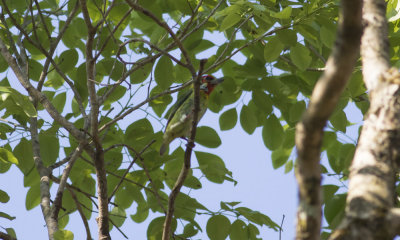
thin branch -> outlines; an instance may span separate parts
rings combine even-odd
[[[296,173],[296,177],[299,187],[299,204],[297,216],[296,239],[301,240],[320,239],[321,211],[321,187],[320,150],[322,142],[324,126],[334,110],[345,87],[347,82],[350,77],[359,54],[360,40],[362,32],[362,23],[361,19],[362,11],[362,0],[341,0],[341,12],[336,42],[326,65],[326,70],[317,82],[312,94],[310,103],[301,121],[297,124],[295,141],[298,155]]]
[[[179,91],[189,86],[193,83],[193,81],[189,81],[176,88],[171,90],[167,90],[163,92],[152,97],[146,99],[140,103],[133,107],[128,110],[122,114],[120,116],[116,117],[102,126],[99,130],[100,132],[104,130],[118,121],[122,119],[134,111],[138,109],[147,103],[152,101],[162,96],[174,93]]]
[[[63,171],[60,181],[59,185],[55,199],[53,203],[52,212],[52,218],[57,219],[59,211],[62,205],[62,199],[65,187],[71,170],[75,162],[81,154],[83,152],[84,146],[86,143],[81,142],[75,150],[71,156],[68,164]]]
[[[281,224],[279,230],[279,240],[281,240],[281,234],[283,230],[282,227],[284,222],[285,216],[283,213]]]
[[[127,169],[126,169],[119,182],[115,187],[109,197],[109,202],[111,199],[117,191],[122,184],[125,179],[126,175],[129,173],[130,169],[136,161],[137,158],[142,159],[141,155],[156,141],[154,140],[153,140],[142,149],[142,151],[138,152],[133,148],[128,145],[124,144],[120,144],[118,145],[126,147],[130,150],[136,154],[135,159],[131,161],[131,162]]]
[[[198,116],[200,109],[200,89],[201,79],[203,72],[203,68],[207,61],[207,59],[200,60],[200,65],[196,80],[194,83],[194,100],[193,117],[191,130],[186,149],[184,157],[184,163],[182,167],[181,171],[171,192],[169,196],[168,205],[168,210],[164,221],[162,239],[165,240],[169,240],[171,233],[171,224],[175,209],[175,201],[187,176],[190,169],[191,163],[191,158],[192,150],[194,146],[194,141],[196,133],[197,126],[198,120]]]
[[[168,25],[168,24],[163,21],[158,19],[153,13],[130,0],[126,0],[126,1],[131,7],[137,11],[138,11],[149,17],[160,26],[166,30],[170,35],[180,50],[186,61],[187,67],[191,73],[194,80],[196,76],[196,72],[194,67],[190,59],[190,57],[188,53],[184,47],[181,40],[179,39]]]
[[[188,64],[183,63],[179,60],[170,54],[166,51],[162,49],[160,49],[157,45],[153,44],[149,41],[148,41],[144,39],[134,38],[129,40],[128,40],[121,44],[119,49],[117,53],[117,57],[122,63],[127,64],[136,64],[136,62],[128,62],[122,59],[120,55],[121,49],[126,45],[133,42],[142,42],[148,45],[152,48],[156,50],[164,55],[168,56],[168,58],[169,58],[178,64],[186,68],[188,68]]]
[[[151,62],[153,62],[159,57],[163,54],[162,53],[158,53],[158,54],[153,55],[141,60],[141,61],[136,63],[137,65],[125,73],[104,95],[99,101],[101,105],[107,97],[115,90],[117,86],[124,82],[126,78],[132,74],[132,73],[141,68],[145,65]],[[219,7],[224,1],[225,0],[220,0],[215,7],[201,23],[197,25],[193,28],[191,28],[191,31],[185,34],[185,29],[182,33],[182,35],[180,38],[181,41],[183,41],[203,26],[215,13]],[[172,49],[176,46],[176,42],[174,41],[168,45],[168,46],[162,51],[167,52]],[[189,82],[187,86],[191,84],[193,82]],[[163,95],[159,95],[160,98],[162,96],[166,94],[164,94]],[[188,29],[190,29],[189,26]],[[165,93],[168,94],[170,93]]]
[[[129,239],[127,235],[115,224],[111,218],[109,220],[114,227],[122,234],[125,239]],[[123,216],[119,216],[117,217],[121,217]]]
[[[0,41],[0,49],[1,53],[8,64],[12,69],[17,78],[23,87],[28,91],[29,95],[40,102],[44,107],[53,119],[70,132],[73,136],[79,140],[83,139],[84,135],[81,131],[77,129],[74,125],[62,116],[44,94],[33,87],[11,54],[8,50],[6,45],[1,38]]]
[[[81,10],[87,27],[88,35],[86,42],[86,68],[87,84],[89,95],[89,100],[91,108],[90,111],[90,123],[92,138],[96,150],[91,154],[91,158],[93,159],[96,171],[99,212],[97,219],[99,236],[99,239],[110,239],[109,226],[108,197],[107,194],[107,177],[104,162],[104,153],[99,132],[99,124],[98,120],[99,112],[99,104],[94,82],[89,80],[95,80],[95,65],[96,61],[93,56],[93,51],[94,37],[96,33],[96,28],[92,24],[86,4],[86,0],[80,0]]]
[[[43,15],[42,12],[42,11],[39,4],[37,0],[34,0],[35,4],[37,8],[38,12],[40,18],[45,31],[49,40],[51,41],[51,33],[50,33],[47,25]]]
[[[81,204],[73,190],[68,187],[67,188],[71,195],[73,200],[74,200],[76,207],[84,225],[87,237],[85,238],[88,240],[92,240],[91,233],[87,218],[86,217],[84,214],[83,210],[81,206]]]
[[[120,20],[111,32],[104,41],[104,42],[97,54],[95,55],[94,59],[98,59],[106,46],[108,42],[111,38],[114,38],[114,34],[125,20],[126,18],[130,16],[130,14],[133,10],[131,7]]]

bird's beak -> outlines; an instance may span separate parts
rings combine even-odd
[[[217,85],[223,82],[225,80],[222,78],[218,78],[216,79],[215,79],[209,82],[210,83],[214,85]]]

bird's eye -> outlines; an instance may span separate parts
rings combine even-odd
[[[213,79],[213,77],[208,75],[206,77],[207,82],[208,81],[214,80]]]

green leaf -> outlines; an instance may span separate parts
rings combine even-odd
[[[271,12],[270,16],[276,18],[281,19],[289,19],[291,15],[292,11],[292,8],[293,7],[289,6],[285,8],[281,11],[276,13]]]
[[[233,222],[230,228],[230,232],[229,234],[230,240],[241,240],[248,239],[247,228],[246,224],[242,221],[241,220],[237,220]]]
[[[222,215],[214,215],[207,221],[206,230],[207,234],[210,239],[211,240],[223,240],[227,238],[229,234],[229,230],[231,226],[231,224],[228,218]]]
[[[18,165],[18,163],[19,163],[17,158],[13,155],[13,153],[4,148],[0,148],[0,160],[6,162],[6,163],[10,163]]]
[[[250,221],[257,224],[261,226],[265,225],[269,227],[275,229],[273,230],[277,230],[279,229],[279,225],[278,225],[267,216],[257,211],[254,211],[248,208],[244,207],[239,207],[235,209],[235,210]]]
[[[55,108],[56,108],[59,113],[62,113],[66,102],[66,92],[63,92],[57,95],[53,98],[52,102]]]
[[[160,217],[153,219],[148,226],[147,231],[147,239],[150,240],[156,240],[161,239],[163,231],[163,226],[165,218],[166,217]],[[174,233],[177,225],[176,219],[174,218],[171,225],[171,232]]]
[[[289,113],[289,121],[294,122],[295,122],[299,121],[302,116],[302,115],[306,108],[306,105],[304,101],[299,101],[290,106]]]
[[[280,148],[278,149],[273,151],[271,155],[272,162],[274,170],[284,165],[287,161],[292,151],[292,149],[284,149]]]
[[[304,71],[310,65],[312,58],[311,58],[309,50],[304,46],[302,44],[298,44],[290,49],[290,57],[293,62],[300,70]]]
[[[16,217],[11,216],[8,214],[0,211],[0,218],[5,218],[9,220],[14,220]]]
[[[170,96],[172,95],[167,94],[157,98],[150,102],[149,104],[153,109],[157,116],[161,117],[163,113],[167,107],[172,101],[174,99]],[[155,86],[151,91],[150,96],[154,96],[164,91],[160,88],[160,86]]]
[[[266,119],[265,123],[262,130],[262,135],[264,143],[267,148],[271,150],[275,150],[279,148],[281,145],[283,141],[284,137],[284,131],[279,121],[273,113],[268,119]]]
[[[155,80],[159,87],[164,90],[168,88],[173,82],[174,78],[173,69],[173,65],[171,59],[164,55],[159,60],[155,68],[154,74]]]
[[[37,114],[36,110],[31,102],[28,97],[23,95],[17,91],[13,89],[12,88],[12,92],[11,96],[17,106],[21,107],[26,115],[29,117],[36,117],[37,115]]]
[[[40,204],[40,188],[39,184],[35,184],[28,190],[25,201],[25,205],[27,210],[31,210],[32,209]]]
[[[115,195],[115,199],[114,201],[119,208],[127,209],[128,208],[131,206],[134,200],[134,197],[130,190],[131,189],[129,189],[125,187],[120,187],[116,193]]]
[[[195,236],[198,232],[198,231],[193,224],[190,223],[185,225],[184,230],[182,236],[182,237],[187,238],[189,238]]]
[[[0,190],[0,202],[5,203],[7,203],[10,199],[9,195],[4,191],[2,190]]]
[[[130,215],[131,218],[134,222],[139,223],[140,223],[147,219],[147,218],[149,214],[149,208],[144,204],[138,204],[137,208],[136,209],[136,213],[134,215]]]
[[[59,147],[59,141],[55,134],[51,132],[47,131],[42,131],[39,133],[40,151],[41,155],[40,155],[42,160],[46,167],[56,162],[57,157],[58,159],[60,145]]]
[[[332,200],[332,198],[339,188],[339,186],[333,185],[323,185],[322,188],[323,197],[323,201],[326,202],[330,200],[331,198]]]
[[[139,151],[145,147],[153,138],[154,134],[153,128],[150,122],[145,118],[144,118],[130,124],[126,130],[124,137],[124,142],[130,146],[134,147],[137,151]]]
[[[221,114],[219,121],[220,128],[222,131],[229,130],[235,127],[238,117],[236,108],[231,108],[233,109],[230,109]]]
[[[240,115],[240,122],[242,127],[248,134],[252,134],[255,130],[258,122],[256,117],[253,111],[247,105],[243,105]]]
[[[67,73],[73,69],[77,63],[78,61],[79,56],[77,51],[74,49],[69,49],[65,51],[61,53],[61,54],[58,58],[58,66],[62,72]]]
[[[71,231],[65,230],[59,230],[54,233],[54,239],[57,240],[72,240],[74,239],[74,235]]]
[[[337,225],[340,221],[344,215],[344,211],[346,203],[346,194],[339,194],[335,195],[327,201],[324,210],[324,215],[326,220],[330,226],[331,229],[336,227],[333,225]]]
[[[3,56],[0,54],[0,72],[3,72],[7,70],[9,66],[8,65],[8,64],[5,60]]]
[[[8,234],[14,238],[15,239],[17,239],[15,231],[13,228],[5,228],[5,229],[7,233]]]
[[[284,46],[280,40],[276,37],[273,37],[269,38],[267,43],[264,48],[264,58],[266,62],[273,62],[277,60],[284,48]]]
[[[222,32],[233,26],[238,23],[241,20],[241,16],[236,12],[230,12],[224,19],[221,24],[220,27],[220,31]]]
[[[290,172],[293,168],[293,161],[291,160],[287,162],[286,161],[285,168],[285,172],[284,170],[285,174]]]
[[[35,81],[38,81],[42,72],[43,67],[39,62],[34,60],[35,59],[30,59],[28,60],[29,68],[29,78]]]
[[[198,127],[196,133],[196,137],[195,141],[200,144],[206,147],[211,148],[216,148],[220,146],[221,144],[221,140],[216,131],[212,128],[205,126],[200,126],[202,127]]]
[[[130,82],[133,84],[137,84],[141,83],[146,80],[148,76],[149,76],[151,71],[153,67],[153,64],[149,63],[148,63],[143,66],[139,68],[130,75]]]
[[[272,104],[271,98],[263,91],[258,90],[254,90],[252,93],[252,99],[256,105],[263,113],[268,115],[269,114],[271,113],[273,109]]]
[[[110,218],[115,226],[120,227],[122,226],[126,219],[126,213],[124,209],[118,207],[114,207],[110,212]]]
[[[320,35],[321,41],[326,47],[331,48],[333,46],[335,39],[336,35],[335,33],[335,29],[330,29],[324,26],[323,26],[320,31]]]
[[[199,167],[202,172],[206,177],[206,178],[212,182],[218,183],[222,183],[226,179],[226,175],[231,173],[226,169],[226,168],[224,163],[221,158],[213,154],[204,152],[195,151],[195,153],[197,160],[199,164]]]
[[[32,150],[32,145],[30,140],[29,142],[26,138],[22,138],[20,142],[14,149],[14,154],[18,160],[19,163],[18,166],[20,169],[25,175],[29,173],[34,167],[33,155]]]
[[[295,31],[291,29],[281,29],[281,30],[277,32],[277,36],[281,43],[282,43],[286,46],[295,46],[297,43],[297,35],[296,31]]]
[[[340,131],[346,133],[347,122],[347,118],[345,113],[343,110],[339,110],[341,111],[338,111],[334,114],[331,116],[330,121],[333,127]]]

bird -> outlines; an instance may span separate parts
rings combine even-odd
[[[186,93],[179,97],[176,103],[171,109],[165,131],[163,136],[163,140],[160,149],[160,155],[163,155],[166,151],[169,145],[175,138],[182,137],[182,138],[189,137],[192,125],[194,112],[194,92],[192,87]],[[217,85],[223,82],[224,78],[216,78],[211,75],[203,75],[201,79],[200,92],[199,100],[200,110],[198,114],[198,122],[206,112],[209,98],[209,96]]]

